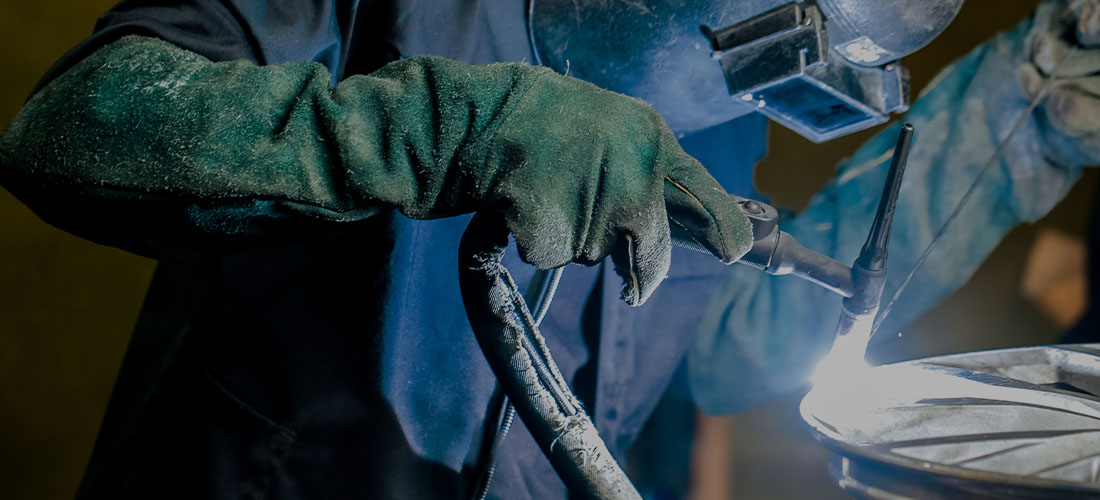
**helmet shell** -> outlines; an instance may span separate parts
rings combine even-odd
[[[786,0],[530,0],[534,2],[532,16],[532,35],[543,64],[611,90],[643,99],[661,113],[675,132],[685,134],[719,124],[751,111],[748,107],[730,99],[720,66],[712,57],[710,42],[701,30],[702,26],[718,29],[735,24],[790,2]],[[963,0],[819,0],[832,41],[851,43],[865,36],[893,60],[918,49],[928,43],[946,27],[961,6]],[[884,60],[862,62],[873,66],[889,61]]]

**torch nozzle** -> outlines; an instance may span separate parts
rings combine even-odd
[[[852,294],[843,300],[840,317],[837,323],[832,349],[815,372],[813,381],[815,385],[845,383],[855,377],[861,376],[868,366],[864,360],[867,347],[871,337],[874,320],[878,311],[886,279],[888,244],[899,193],[915,128],[910,124],[904,124],[901,129],[879,205],[865,244],[851,269]]]
[[[779,229],[777,209],[755,200],[739,199],[738,204],[753,226],[754,244],[738,262],[774,275],[795,275],[845,297],[836,330],[836,345],[851,349],[860,349],[860,359],[869,339],[874,318],[878,310],[886,277],[889,238],[905,169],[915,131],[913,124],[902,125],[883,190],[868,236],[859,256],[850,268],[834,259],[801,246],[792,236]],[[674,243],[705,252],[699,245],[693,245],[691,236],[673,226],[672,230]]]
[[[851,270],[853,293],[843,301],[841,313],[836,329],[833,350],[847,350],[846,357],[856,356],[862,360],[871,336],[874,319],[878,312],[887,273],[888,244],[901,185],[915,128],[909,123],[902,127],[894,152],[887,178],[867,240]],[[835,352],[830,354],[830,358],[836,356]]]
[[[915,129],[912,124],[907,123],[902,126],[896,146],[894,150],[891,165],[872,226],[865,244],[855,265],[874,271],[885,269],[888,250],[888,244],[894,215],[905,169]]]

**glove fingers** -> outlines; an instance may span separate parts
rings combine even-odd
[[[1074,78],[1092,75],[1100,72],[1100,51],[1090,50],[1079,50],[1072,47],[1056,33],[1044,33],[1036,38],[1033,59],[1034,63],[1045,76],[1057,78]]]
[[[733,263],[749,250],[752,240],[751,224],[737,203],[737,199],[727,193],[715,179],[695,160],[688,158],[670,170],[665,186],[665,198],[668,216],[678,235],[690,236],[692,241],[687,242],[701,246],[725,263]]]
[[[1100,73],[1100,54],[1090,49],[1100,45],[1100,0],[1076,0],[1071,2],[1058,2],[1041,5],[1036,14],[1037,21],[1035,27],[1037,34],[1032,42],[1033,63],[1044,76],[1059,78],[1073,78]]]
[[[1047,80],[1042,76],[1034,65],[1026,63],[1020,66],[1017,71],[1020,82],[1028,98],[1034,98],[1042,91],[1043,87]],[[1093,98],[1100,98],[1100,77],[1087,77],[1070,80],[1066,80],[1055,82],[1051,90],[1052,94],[1057,88],[1073,88]]]
[[[526,197],[520,202],[512,201],[500,203],[507,227],[515,239],[520,257],[526,262],[542,270],[557,268],[578,260],[575,255],[577,246],[576,222],[567,211],[556,205],[554,200],[542,200],[534,190],[530,192],[535,195]],[[590,262],[581,262],[590,266]]]
[[[722,256],[724,252],[712,239],[699,236],[717,231],[717,224],[714,218],[702,206],[700,202],[681,185],[668,178],[665,183],[664,191],[671,237],[679,245],[700,251],[705,251],[725,261]]]
[[[667,275],[671,259],[671,244],[667,217],[659,205],[653,205],[644,217],[633,219],[629,225],[621,228],[618,233],[617,243],[611,255],[616,273],[623,279],[621,297],[629,306],[638,306],[644,303]]]
[[[1026,95],[1030,99],[1035,98],[1042,90],[1045,81],[1044,77],[1040,74],[1038,69],[1032,63],[1024,63],[1019,66],[1017,72],[1022,87]]]
[[[1100,130],[1100,100],[1082,91],[1076,84],[1062,86],[1053,91],[1047,100],[1045,108],[1049,122],[1062,133],[1071,137],[1086,137],[1092,135],[1096,130]],[[1100,87],[1100,82],[1091,82],[1092,87]]]
[[[1100,45],[1100,1],[1096,0],[1090,0],[1081,8],[1076,28],[1078,43],[1087,48],[1094,48]]]
[[[1075,88],[1089,97],[1096,98],[1100,98],[1100,77],[1092,77],[1086,78],[1077,79],[1060,86],[1066,88]]]

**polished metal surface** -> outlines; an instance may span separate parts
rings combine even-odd
[[[816,438],[831,451],[830,471],[841,486],[857,497],[881,499],[930,498],[1100,498],[1100,377],[1100,343],[1011,349],[945,356],[852,371],[843,378],[817,384],[801,403],[802,418]]]

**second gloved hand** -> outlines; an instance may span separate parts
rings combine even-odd
[[[1020,79],[1028,98],[1041,98],[1041,114],[1052,131],[1063,136],[1052,138],[1058,156],[1068,156],[1061,161],[1090,165],[1100,161],[1100,0],[1055,0],[1043,3],[1036,12],[1032,29],[1028,36],[1028,59],[1019,68]]]
[[[440,58],[418,57],[395,62],[370,75],[353,77],[333,88],[326,68],[312,62],[263,67],[244,62],[215,63],[159,40],[129,36],[89,56],[35,95],[0,139],[0,181],[48,221],[93,240],[156,256],[194,247],[217,251],[249,244],[300,239],[318,226],[362,219],[393,208],[413,218],[439,218],[482,210],[501,210],[525,260],[543,269],[574,262],[594,264],[610,254],[624,283],[623,300],[641,305],[665,276],[670,258],[670,220],[725,263],[738,259],[752,243],[751,228],[743,212],[696,160],[684,153],[660,116],[644,103],[538,67],[519,64],[472,66]]]

